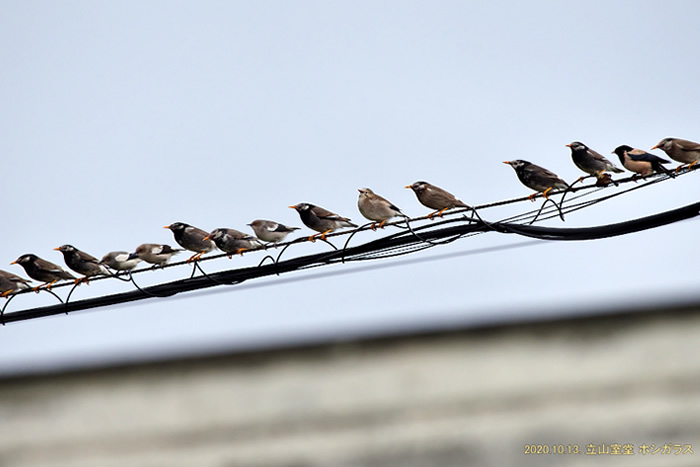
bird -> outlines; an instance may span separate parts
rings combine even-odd
[[[41,287],[46,287],[49,291],[53,284],[62,279],[77,280],[74,276],[57,265],[41,258],[33,254],[25,254],[9,264],[18,264],[24,268],[28,276],[44,283],[32,289],[37,293]]]
[[[359,188],[358,207],[361,214],[369,220],[374,221],[370,227],[371,229],[376,231],[377,228],[384,228],[384,224],[390,219],[398,216],[407,217],[399,208],[383,197],[374,193],[370,188]]]
[[[650,149],[658,149],[656,148],[663,150],[669,158],[681,163],[682,165],[676,168],[676,173],[685,166],[689,169],[700,161],[700,143],[678,138],[669,138],[671,137],[663,139],[655,146]]]
[[[425,206],[436,211],[426,215],[431,221],[434,216],[442,217],[443,213],[449,209],[458,207],[462,207],[470,209],[471,207],[462,201],[458,199],[452,194],[443,189],[424,181],[418,181],[405,187],[413,190],[419,202]]]
[[[181,249],[175,249],[166,244],[145,243],[138,246],[133,253],[128,256],[127,260],[139,259],[154,265],[153,267],[164,266],[170,259],[174,255],[184,250]]]
[[[612,152],[617,154],[622,165],[628,170],[635,173],[633,179],[640,175],[643,177],[650,175],[654,172],[662,172],[674,178],[673,173],[661,165],[671,162],[639,149],[634,149],[627,145],[620,145]]]
[[[287,236],[294,231],[300,229],[297,227],[289,227],[283,224],[274,221],[258,219],[253,221],[247,225],[251,227],[258,239],[263,241],[277,244],[278,243],[284,241]]]
[[[0,296],[4,297],[8,297],[12,292],[30,288],[31,287],[29,284],[31,281],[9,272],[0,269]]]
[[[312,230],[319,232],[319,234],[315,234],[309,237],[309,241],[314,242],[319,235],[322,240],[325,240],[327,234],[332,232],[337,229],[349,227],[357,228],[358,226],[350,221],[352,219],[346,218],[318,206],[308,203],[300,203],[298,204],[289,206],[298,212],[303,223]]]
[[[544,198],[549,200],[548,193],[555,188],[564,189],[569,188],[569,185],[562,179],[552,172],[544,168],[524,160],[503,161],[503,163],[508,164],[513,168],[522,184],[538,192],[542,192]],[[530,200],[534,201],[537,194],[536,192],[528,197]]]
[[[100,262],[103,265],[117,271],[129,271],[133,269],[141,262],[141,258],[137,256],[130,258],[130,253],[125,251],[114,251],[108,253],[103,256]]]
[[[188,259],[187,262],[195,261],[199,259],[202,255],[211,251],[216,247],[215,243],[211,240],[203,240],[209,235],[206,231],[182,222],[177,222],[163,228],[170,229],[173,233],[176,241],[181,247],[196,253]]]
[[[596,177],[600,184],[602,181],[607,186],[609,179],[604,172],[623,173],[624,171],[616,166],[606,158],[597,152],[591,149],[581,142],[575,141],[565,146],[570,148],[573,162],[579,169],[588,174]],[[577,181],[582,181],[585,177],[581,176]]]
[[[242,256],[243,251],[260,248],[262,245],[259,241],[252,236],[234,229],[226,228],[216,228],[204,240],[213,240],[219,249],[228,255],[229,259],[232,258],[233,254],[241,254]]]
[[[75,285],[83,282],[89,284],[88,277],[103,274],[104,275],[111,275],[105,266],[101,265],[98,259],[68,244],[66,244],[53,249],[62,252],[66,264],[69,268],[85,277],[75,279]]]

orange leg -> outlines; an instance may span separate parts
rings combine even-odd
[[[537,197],[539,193],[534,193],[530,195],[529,194],[528,199],[533,202],[534,202],[536,197]]]
[[[379,224],[378,228],[382,228],[383,229],[385,224],[387,221],[386,219],[384,220]]]
[[[199,260],[199,258],[205,253],[203,252],[199,252],[201,253],[197,253],[189,258],[186,262],[186,263],[190,263],[190,262]]]
[[[376,231],[377,229],[377,222],[373,222],[370,227],[372,229],[370,230]]]
[[[6,291],[1,294],[0,295],[5,298],[9,298],[7,297],[15,290],[11,289]]]
[[[332,232],[334,230],[330,229],[332,230],[328,230],[322,233],[320,237],[322,241],[326,239],[326,235]]]
[[[243,256],[243,252],[248,250],[248,248],[239,248],[236,252],[235,254],[241,254],[239,255]]]
[[[553,190],[553,187],[549,187],[543,192],[543,196],[545,199],[549,199],[548,194],[549,192]]]

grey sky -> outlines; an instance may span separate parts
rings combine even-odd
[[[414,216],[427,212],[404,185],[423,179],[442,186],[472,205],[531,193],[501,161],[519,157],[543,165],[571,182],[581,174],[571,161],[567,143],[577,139],[606,155],[621,143],[648,150],[666,135],[700,140],[697,113],[700,76],[698,2],[283,2],[6,2],[0,3],[0,119],[5,198],[2,269],[25,274],[9,262],[29,251],[63,265],[55,247],[68,242],[96,256],[148,242],[175,243],[164,225],[181,220],[208,230],[225,226],[243,230],[249,221],[263,217],[302,227],[290,204],[309,201],[362,222],[356,207],[357,188],[369,186]],[[633,301],[665,300],[697,289],[697,221],[686,223],[606,241],[543,245],[308,280],[172,300],[158,300],[13,325],[0,329],[0,371],[102,359],[138,358],[142,355],[194,352],[207,349],[413,326],[509,319],[515,310],[554,314]],[[585,226],[618,222],[698,201],[697,173],[607,202],[546,225]],[[523,241],[491,233],[419,254],[431,256]],[[124,290],[119,282],[100,281],[75,291],[76,299]],[[187,269],[143,273],[141,281],[152,284],[185,276]],[[258,263],[258,255],[206,263],[213,270]],[[53,302],[43,294],[16,298],[11,310]],[[520,205],[487,212],[495,220],[530,207]],[[299,247],[298,254],[318,251],[322,244]]]

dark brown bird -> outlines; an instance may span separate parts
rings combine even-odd
[[[682,164],[682,165],[676,168],[675,172],[678,173],[678,171],[685,167],[689,169],[700,161],[700,143],[678,138],[664,138],[655,146],[650,149],[660,149],[664,151],[668,157]]]
[[[351,227],[358,228],[356,224],[352,223],[350,219],[341,216],[318,206],[313,205],[309,203],[298,203],[300,204],[288,206],[298,212],[303,223],[312,230],[319,232],[319,234],[315,234],[309,237],[310,241],[314,242],[316,238],[320,236],[321,240],[325,240],[327,234],[341,228]]]
[[[31,281],[4,270],[0,270],[0,296],[6,297],[16,291],[27,289],[31,287],[29,284]]]
[[[202,255],[215,249],[217,245],[211,240],[204,240],[209,234],[203,230],[185,223],[177,222],[167,226],[163,227],[171,230],[177,243],[184,248],[196,253],[188,259],[187,262],[195,261],[199,259]]]
[[[145,243],[138,246],[135,251],[128,256],[127,260],[139,259],[154,265],[153,268],[160,266],[164,266],[170,259],[174,255],[184,250],[179,249],[175,249],[166,244]]]
[[[75,279],[75,283],[78,284],[81,282],[89,283],[88,277],[99,275],[110,275],[109,271],[101,264],[98,259],[84,252],[79,250],[71,245],[66,244],[53,249],[61,252],[64,256],[64,260],[67,266],[74,271],[84,276],[83,278]]]
[[[597,152],[591,149],[581,142],[575,141],[565,146],[570,148],[573,162],[579,169],[590,175],[595,176],[597,180],[603,180],[605,172],[623,173],[624,171],[616,166],[606,158]],[[584,180],[582,176],[578,181]]]
[[[123,251],[113,251],[104,255],[99,263],[117,271],[129,271],[135,268],[142,260],[137,256],[131,258],[129,252]]]
[[[283,224],[274,221],[258,219],[246,225],[251,227],[258,239],[262,240],[262,241],[276,244],[285,240],[288,234],[292,233],[294,231],[300,229],[297,227],[289,227]]]
[[[32,289],[37,292],[40,288],[45,287],[50,290],[52,285],[62,279],[78,280],[74,276],[64,270],[60,266],[40,258],[33,254],[26,254],[21,256],[10,264],[18,264],[24,268],[26,273],[31,278],[44,283]]]
[[[262,245],[257,239],[247,234],[234,229],[226,228],[216,228],[204,240],[210,239],[213,240],[219,249],[228,255],[229,259],[235,254],[241,254],[245,251],[260,248]]]
[[[544,198],[549,200],[548,193],[555,188],[564,189],[569,188],[569,185],[562,179],[552,172],[544,168],[524,160],[514,160],[512,161],[504,161],[503,163],[508,164],[513,168],[522,184],[538,192],[542,192]],[[528,197],[533,202],[538,193],[534,193]]]
[[[430,220],[436,215],[441,218],[445,211],[458,207],[461,207],[470,209],[471,207],[457,198],[452,194],[443,189],[424,181],[418,181],[410,185],[404,186],[413,190],[419,202],[425,206],[436,211],[426,215]]]
[[[397,206],[381,196],[377,195],[369,188],[358,189],[359,193],[358,202],[358,208],[361,214],[369,220],[374,221],[370,227],[373,231],[379,228],[384,228],[384,224],[393,217],[401,216],[406,217]]]
[[[612,152],[617,154],[622,165],[628,170],[635,173],[633,178],[639,175],[643,177],[650,175],[654,172],[662,172],[674,178],[674,174],[661,165],[671,162],[639,149],[634,149],[627,145],[620,145]]]

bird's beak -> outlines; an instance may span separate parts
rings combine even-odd
[[[564,145],[567,147],[571,147],[571,145],[569,144]]]
[[[297,209],[296,208],[298,207],[295,205],[290,205],[289,208]]]
[[[127,258],[127,260],[130,260],[138,258],[138,257],[137,253],[133,252],[132,254],[131,252]]]
[[[202,240],[205,241],[210,240],[210,235],[208,235]]]
[[[358,192],[362,193],[363,192],[362,189],[358,189]]]
[[[52,250],[60,251],[60,247],[57,247]]]
[[[653,147],[652,146],[651,150],[658,149],[659,147],[659,145],[657,145]]]
[[[169,229],[171,227],[169,226],[164,226],[163,228]]]
[[[412,186],[411,185],[407,185],[407,186],[404,187],[406,188],[412,188]]]
[[[503,161],[504,164],[510,164],[510,161]]]
[[[17,264],[17,263],[16,259],[14,262],[13,260],[10,264],[10,265]]]

